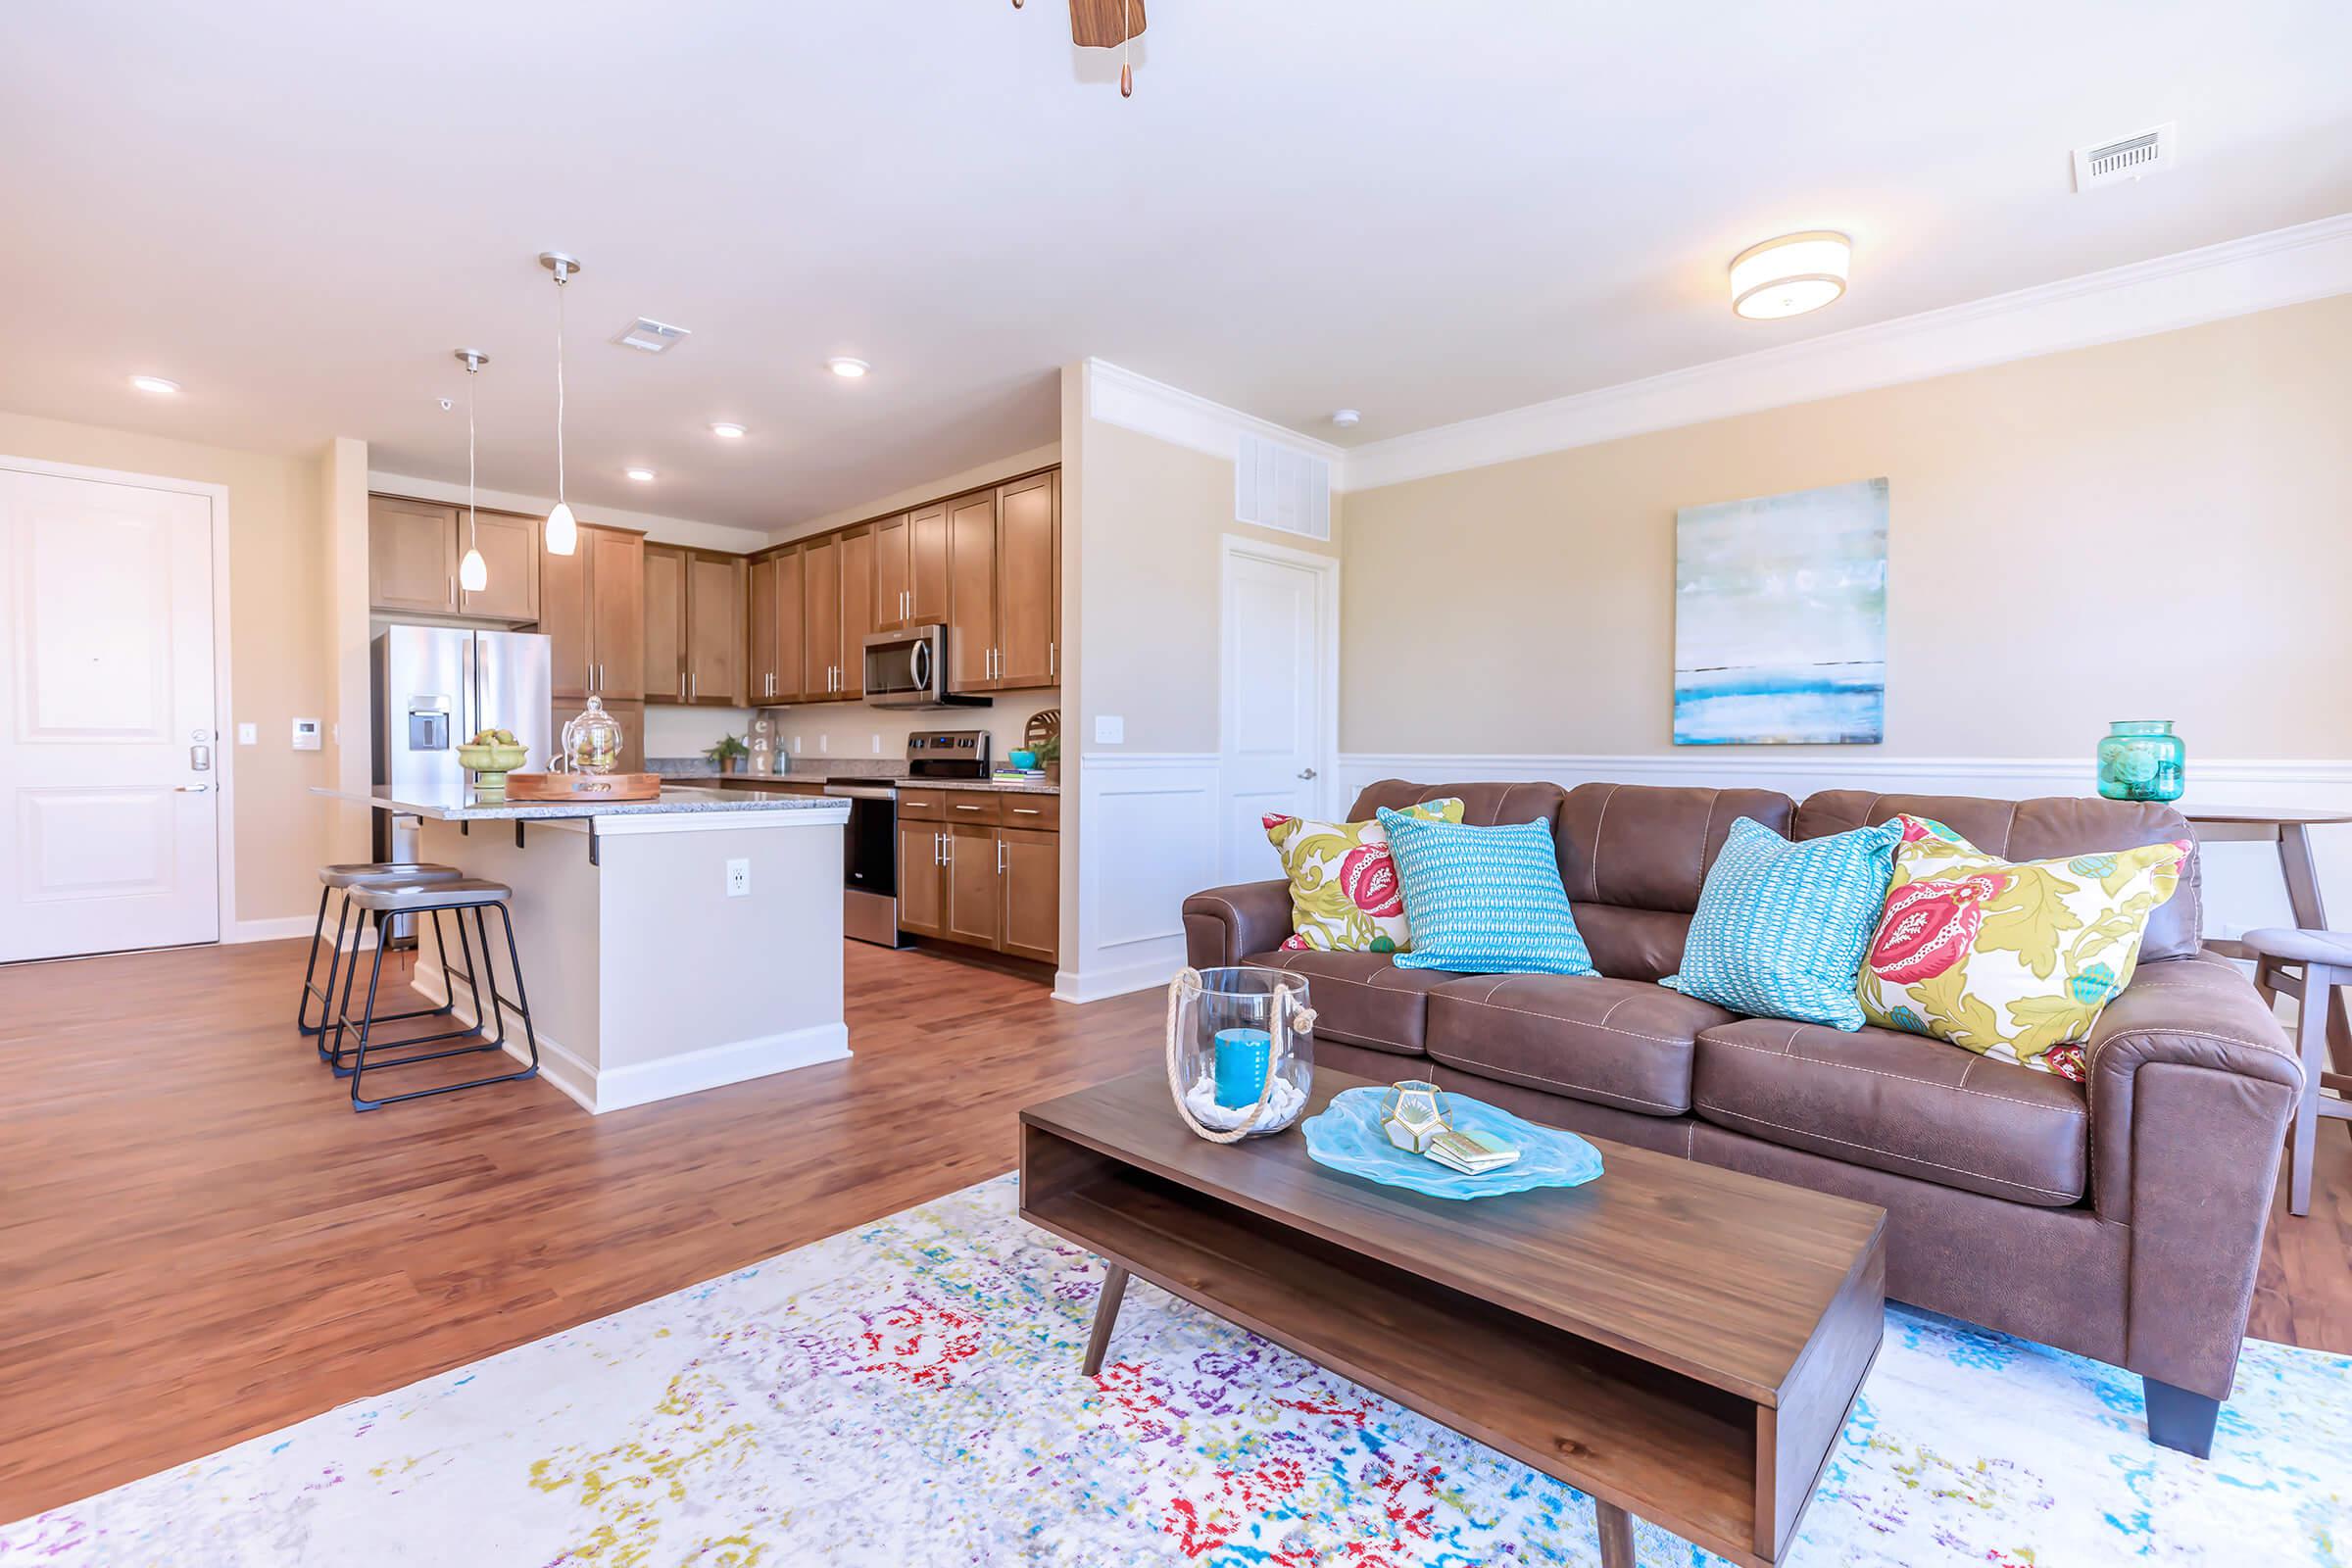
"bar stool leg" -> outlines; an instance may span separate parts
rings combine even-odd
[[[2289,1209],[2297,1217],[2309,1213],[2323,1076],[2327,1068],[2328,1046],[2328,1010],[2334,988],[2344,972],[2315,961],[2305,963],[2299,1016],[2299,1046],[2306,1081],[2295,1110],[2291,1139]]]
[[[366,1101],[362,1095],[362,1081],[381,970],[384,946],[379,920],[378,940],[373,954],[366,1012],[360,1022],[357,1034],[357,1045],[351,1071],[350,1092],[355,1110],[374,1109],[376,1102]],[[357,967],[356,955],[352,968]]]
[[[535,1077],[540,1069],[539,1053],[513,930],[511,911],[507,904],[501,903],[498,907],[502,917],[502,925],[516,990],[515,1003],[529,1052],[529,1059],[524,1069],[509,1076],[519,1079]],[[501,1032],[503,1037],[504,1027],[502,1018]],[[484,941],[486,947],[487,937],[485,930]]]
[[[378,1071],[453,1055],[506,1050],[507,1010],[511,1005],[518,1015],[528,1046],[528,1063],[514,1071],[372,1098],[363,1091],[363,1079],[374,1024],[381,1021],[374,1014],[382,965],[382,946],[379,942],[371,968],[366,1009],[357,1023],[357,1043],[353,1053],[351,1097],[355,1111],[373,1110],[390,1103],[537,1076],[541,1066],[509,906],[501,901],[502,930],[517,994],[511,1002],[499,991],[494,968],[484,974],[491,961],[486,916],[478,904],[472,906],[480,955],[467,951],[469,971],[477,996],[486,979],[493,1035],[485,1039],[484,1020],[477,1016],[474,1029],[381,1045],[401,1047],[429,1044],[466,1035],[471,1043],[439,1051],[406,1054],[378,1063]],[[463,950],[467,949],[464,907],[454,907]],[[437,910],[416,910],[436,914],[436,942],[441,941]]]
[[[298,1030],[305,1038],[323,1033],[326,1025],[326,1007],[322,1005],[319,1024],[315,1028],[309,1023],[309,1004],[315,993],[313,983],[316,971],[317,947],[324,933],[323,921],[331,889],[322,885],[319,903],[307,958],[303,989],[298,1006]],[[332,981],[332,961],[326,1002],[331,1004]]]

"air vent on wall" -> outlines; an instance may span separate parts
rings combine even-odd
[[[1330,466],[1325,459],[1248,433],[1240,435],[1236,466],[1236,517],[1239,521],[1326,541],[1330,538]]]
[[[640,318],[614,337],[613,342],[649,353],[658,354],[664,352],[691,334],[690,330],[645,318]]]
[[[2126,137],[2074,149],[2073,157],[2076,186],[2078,193],[2116,183],[2135,181],[2148,175],[2172,171],[2177,163],[2177,122],[2170,122]]]

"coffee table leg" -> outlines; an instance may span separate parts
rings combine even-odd
[[[1595,1498],[1596,1520],[1601,1568],[1636,1568],[1636,1560],[1632,1518],[1624,1509]]]
[[[1092,1377],[1100,1373],[1107,1348],[1112,1329],[1122,1302],[1124,1289],[1129,1277],[1127,1269],[1114,1263],[1107,1268],[1082,1367],[1082,1375]]]

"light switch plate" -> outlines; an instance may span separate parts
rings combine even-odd
[[[1097,714],[1095,721],[1095,743],[1109,745],[1123,744],[1124,734],[1123,715],[1109,714]]]
[[[873,755],[880,756],[882,751],[882,737],[877,733],[871,736],[871,750]]]
[[[296,717],[292,721],[292,749],[300,751],[320,751],[322,742],[321,720],[316,718]]]
[[[253,746],[258,744],[258,725],[251,722],[242,722],[236,725],[237,744],[241,746]]]

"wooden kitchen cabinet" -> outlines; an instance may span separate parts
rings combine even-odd
[[[645,615],[644,620],[644,691],[647,702],[677,703],[686,698],[687,551],[681,547],[648,544],[644,552]]]
[[[538,534],[544,519],[508,513],[476,512],[469,523],[464,509],[456,509],[461,562],[469,539],[481,552],[487,572],[486,587],[478,592],[460,589],[459,614],[521,625],[536,622],[540,616]]]
[[[804,559],[800,545],[753,559],[748,569],[749,595],[748,632],[749,701],[754,707],[801,701],[806,685],[804,619]]]
[[[893,630],[903,628],[909,614],[909,575],[908,518],[905,514],[877,521],[872,526],[872,601],[870,612],[874,630]]]
[[[803,587],[803,678],[805,699],[811,701],[832,701],[841,690],[843,572],[840,541],[835,536],[825,535],[807,541],[801,549]]]
[[[1000,946],[1002,926],[1001,854],[998,829],[988,824],[952,822],[948,826],[948,862],[946,869],[944,935],[948,940],[994,950]]]
[[[923,507],[907,514],[907,622],[944,621],[950,613],[950,582],[948,508],[944,503]]]
[[[1001,691],[1056,685],[1058,678],[1059,605],[1059,530],[1058,472],[1051,471],[999,487],[996,493],[995,565],[997,619],[992,689]]]
[[[993,489],[959,498],[947,505],[949,664],[948,690],[956,694],[997,690],[996,672],[998,618],[996,583],[997,528],[997,494]]]
[[[458,570],[460,559],[457,507],[384,496],[369,496],[369,605],[376,611],[453,615],[459,612]]]
[[[1058,962],[1059,835],[1055,832],[1005,827],[998,830],[1002,870],[1000,880],[999,952],[1047,963]]]
[[[645,696],[646,655],[645,543],[641,533],[583,523],[574,553],[566,557],[547,553],[540,538],[540,631],[551,638],[553,696],[577,701],[593,694],[613,701],[637,702]]]
[[[905,933],[938,938],[945,937],[944,909],[945,869],[943,845],[948,829],[939,821],[902,819],[899,825],[898,891],[898,925]]]
[[[742,557],[696,550],[688,552],[686,612],[687,702],[692,705],[741,707],[750,703],[746,666],[746,564]]]
[[[841,535],[841,677],[836,694],[850,702],[863,699],[864,643],[867,637],[880,629],[875,620],[875,529],[862,526]]]

